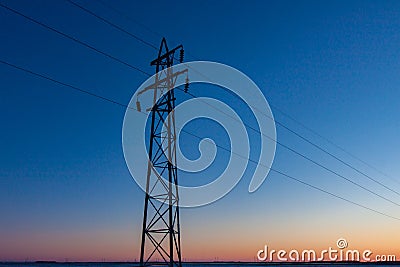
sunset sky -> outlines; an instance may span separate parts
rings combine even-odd
[[[274,249],[310,249],[321,250],[336,246],[338,238],[346,238],[350,249],[370,249],[375,254],[396,254],[400,260],[400,164],[400,105],[400,1],[115,1],[105,0],[114,10],[97,1],[75,0],[87,8],[157,47],[164,35],[171,48],[183,43],[186,53],[185,61],[200,60],[220,62],[234,67],[246,74],[257,84],[270,104],[275,119],[394,191],[388,190],[315,148],[277,124],[278,141],[389,200],[383,199],[364,190],[278,145],[273,168],[326,191],[398,219],[394,219],[349,203],[273,172],[267,178],[257,192],[249,193],[248,188],[255,165],[251,162],[240,182],[228,195],[213,203],[202,207],[181,209],[182,252],[184,260],[254,260],[258,251],[266,245]],[[144,193],[133,180],[126,165],[122,148],[122,126],[125,108],[78,92],[0,63],[0,260],[125,261],[138,259],[144,198]],[[46,29],[0,6],[0,60],[5,61],[114,100],[126,105],[147,76]],[[65,1],[37,0],[0,1],[0,3],[76,38],[149,73],[155,73],[149,62],[158,55],[154,49],[117,30]],[[189,91],[198,96],[214,97],[231,106],[250,126],[255,123],[244,103],[238,103],[228,94],[209,86],[193,85]],[[222,146],[229,148],[229,141],[223,129],[212,121],[196,120],[187,125],[186,129],[201,137],[209,137]],[[211,169],[194,175],[179,172],[182,183],[199,184],[210,181],[224,169],[228,156],[226,151],[218,149],[218,156]],[[180,139],[188,156],[194,159],[199,156],[198,139],[183,134]],[[249,130],[250,142],[257,151],[257,134]],[[177,92],[178,102],[186,101],[190,96]],[[291,119],[286,114],[321,135],[316,135]],[[354,157],[330,143],[326,139],[350,152]]]

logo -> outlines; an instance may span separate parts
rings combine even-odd
[[[259,133],[260,144],[253,148],[249,138],[247,124],[229,104],[209,97],[197,97],[180,103],[169,116],[175,114],[176,142],[176,166],[179,170],[191,173],[199,172],[206,169],[215,161],[218,145],[213,140],[206,138],[199,141],[198,146],[200,153],[200,157],[194,160],[187,159],[180,149],[179,136],[186,124],[195,119],[206,118],[214,121],[223,127],[229,136],[230,146],[228,150],[230,153],[229,162],[221,175],[209,183],[201,186],[183,186],[178,184],[179,202],[179,207],[194,207],[209,204],[221,198],[227,194],[235,187],[242,177],[247,167],[251,149],[258,149],[260,153],[256,161],[252,160],[256,165],[248,188],[248,192],[254,192],[259,188],[269,173],[275,155],[276,143],[276,131],[274,119],[269,105],[263,94],[256,84],[247,76],[235,68],[219,63],[203,61],[198,61],[175,65],[169,68],[170,73],[186,72],[188,76],[182,75],[176,75],[174,89],[185,84],[188,77],[189,83],[204,83],[218,86],[220,90],[225,90],[241,99],[248,107],[256,119]],[[160,93],[155,100],[154,90],[145,90],[156,82],[157,76],[153,75],[140,86],[132,97],[129,104],[124,117],[122,133],[122,141],[125,160],[132,177],[142,190],[146,191],[147,168],[149,160],[148,151],[146,147],[146,124],[150,118],[151,109],[160,98]],[[139,112],[135,107],[140,96],[140,104],[144,111]],[[168,180],[162,174],[158,175],[168,184]],[[168,88],[164,93],[173,88]]]
[[[284,262],[288,261],[293,262],[304,262],[327,261],[352,261],[375,262],[381,262],[396,261],[396,255],[377,255],[373,256],[373,252],[371,250],[367,249],[363,251],[360,251],[356,249],[348,249],[348,245],[347,240],[343,238],[339,238],[336,243],[337,249],[330,247],[327,249],[321,250],[319,254],[315,249],[307,249],[300,251],[295,249],[289,250],[279,250],[269,249],[267,245],[262,249],[257,252],[257,257],[258,261],[280,262]]]

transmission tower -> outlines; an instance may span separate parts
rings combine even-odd
[[[151,65],[156,67],[155,83],[138,92],[138,95],[150,90],[154,90],[153,105],[149,110],[151,111],[151,125],[149,143],[149,159],[147,170],[146,190],[144,206],[140,259],[140,266],[160,265],[181,267],[181,251],[180,232],[178,183],[176,159],[176,140],[175,117],[174,111],[175,105],[175,100],[174,89],[177,76],[186,74],[186,82],[187,80],[187,69],[175,72],[170,67],[174,64],[175,54],[179,49],[179,61],[182,62],[184,50],[182,44],[169,51],[165,38],[163,38],[160,47],[157,58],[151,62]],[[140,103],[137,99],[137,107],[139,111],[141,110]],[[186,91],[189,83],[185,83],[185,89]]]

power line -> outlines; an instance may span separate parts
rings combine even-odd
[[[132,22],[147,30],[149,32],[158,37],[163,37],[163,35],[158,32],[155,31],[146,25],[135,19],[130,16],[129,16],[115,8],[104,1],[100,0],[94,0],[96,1],[103,5],[105,7],[113,11],[119,15]]]
[[[104,97],[100,95],[87,90],[85,90],[73,85],[65,83],[45,75],[37,73],[25,68],[16,65],[0,59],[0,63],[7,65],[11,67],[25,72],[30,74],[47,80],[72,89],[85,94],[95,97],[100,99],[120,106],[123,107],[135,110],[138,110],[129,106],[118,102],[110,98]]]
[[[371,181],[400,196],[400,193],[395,190],[392,189],[376,179],[367,174],[363,172],[357,168],[346,162],[333,154],[307,138],[286,126],[272,117],[268,115],[263,111],[257,108],[258,107],[250,106],[252,107],[263,115],[269,119],[273,120],[277,123],[276,124],[293,134],[307,143],[311,145],[319,150],[324,153],[348,167],[365,177]],[[227,88],[222,87],[222,89],[239,99],[241,98],[235,94],[231,91],[226,89]]]
[[[223,111],[204,101],[200,99],[200,101],[201,101],[209,106],[214,109],[222,113],[231,118],[239,123],[242,123],[249,128],[263,136],[269,139],[279,145],[295,154],[318,166],[335,175],[342,179],[343,179],[364,190],[376,196],[397,206],[400,206],[400,204],[389,199],[379,194],[352,180],[345,176],[340,174],[337,172],[314,160],[292,148],[284,144],[277,140],[270,137],[263,133],[259,130],[253,127],[247,123],[242,121]],[[186,92],[188,94],[194,98],[198,98],[197,96],[190,92]],[[183,91],[182,89],[178,88],[178,89]]]
[[[313,146],[319,150],[325,153],[336,160],[360,174],[379,185],[392,192],[400,196],[400,193],[399,193],[368,175],[341,159],[315,143],[286,126],[282,123],[276,120],[272,117],[256,107],[254,106],[248,105],[253,108],[259,112],[267,118],[272,120],[285,129],[295,135],[299,138]],[[322,165],[311,159],[305,156],[291,148],[281,143],[274,139],[273,141],[291,151],[296,154],[325,169],[344,179],[348,180],[349,182],[354,183],[350,180],[349,180],[341,175],[328,169]],[[236,98],[241,100],[240,97],[230,90],[224,87],[219,87],[230,94]],[[189,67],[203,77],[209,81],[212,82],[210,78],[191,67],[187,66]],[[385,199],[394,204],[400,206],[400,204],[392,202],[392,201],[385,198]],[[259,130],[252,128],[256,131],[261,134]],[[374,194],[376,194],[368,189],[365,189]],[[253,127],[248,126],[251,128]],[[270,137],[266,136],[271,139]]]
[[[139,37],[138,36],[127,31],[121,27],[98,15],[86,8],[73,1],[69,0],[65,0],[68,2],[86,12],[97,18],[102,21],[124,33],[137,40],[148,46],[149,46],[157,50],[159,49],[154,45]]]
[[[261,163],[255,161],[246,156],[240,154],[232,151],[229,149],[217,144],[214,144],[218,147],[224,150],[234,154],[253,163],[258,164],[275,172],[287,178],[329,195],[336,198],[354,205],[370,211],[383,216],[396,220],[400,221],[400,218],[396,217],[380,211],[358,203],[348,199],[335,194],[294,177],[283,172],[269,167]],[[58,80],[50,77],[16,65],[0,59],[0,63],[4,64],[11,67],[41,78],[69,88],[73,89],[77,91],[97,98],[119,106],[140,112],[143,114],[148,115],[147,113],[138,110],[134,108],[111,99],[91,92],[87,90],[81,88]],[[180,129],[180,131],[195,137],[201,140],[203,140],[201,137],[184,129]],[[211,141],[205,140],[209,142],[211,143]]]
[[[377,213],[388,217],[396,220],[400,220],[400,218],[393,216],[387,214],[368,207],[345,198],[337,195],[321,188],[306,182],[280,171],[273,168],[271,168],[261,163],[255,161],[247,157],[232,151],[230,149],[223,147],[220,145],[214,144],[218,147],[224,150],[234,154],[247,160],[254,163],[270,169],[270,170],[279,174],[285,177],[295,181],[312,188],[340,199],[352,204]],[[184,131],[184,132],[202,140],[203,140],[202,138],[194,134],[187,131]],[[209,142],[209,143],[213,143],[209,140],[204,140]]]
[[[322,192],[330,195],[337,198],[347,202],[365,209],[382,215],[396,220],[400,220],[400,218],[393,216],[387,214],[368,207],[363,205],[347,199],[343,197],[339,196],[321,188],[315,186],[311,184],[305,182],[292,176],[286,174],[274,169],[270,169],[273,171],[286,177],[287,178],[291,179],[307,186]]]
[[[306,182],[287,174],[283,172],[267,166],[261,163],[255,161],[246,156],[240,154],[232,151],[230,149],[214,143],[209,140],[205,139],[203,139],[195,134],[192,133],[188,131],[181,129],[181,131],[186,133],[199,139],[210,143],[222,149],[238,156],[249,161],[262,166],[285,177],[300,183],[309,187],[330,195],[334,197],[342,200],[352,204],[385,216],[400,221],[400,218],[384,213],[368,207],[335,194]]]
[[[117,9],[101,0],[95,0],[107,8],[113,11],[123,17],[131,21],[141,27],[145,29],[149,32],[159,37],[163,38],[164,36],[160,33],[155,31],[146,25],[120,11]],[[112,22],[108,21],[106,22],[106,19],[103,18],[96,14],[91,14],[95,16],[96,17],[101,17],[99,18],[108,24]],[[86,8],[81,8],[86,11],[86,9],[88,13],[95,13],[92,11],[90,11]],[[187,52],[185,52],[185,58],[187,54],[191,55]],[[150,43],[150,46],[153,47],[154,45]],[[156,49],[157,50],[158,50],[157,46]],[[132,34],[131,31],[130,34]],[[68,1],[70,0],[65,0]]]
[[[57,30],[49,26],[23,14],[0,3],[0,7],[1,6],[35,23],[59,34],[91,49],[119,62],[132,68],[149,76],[151,76],[150,74],[115,57],[105,53],[75,38]],[[269,137],[265,135],[265,137],[269,138],[278,144],[301,157],[345,180],[368,192],[385,200],[395,205],[400,206],[399,204],[359,184],[331,169],[323,165],[312,159],[280,142]],[[277,121],[276,122],[280,125],[305,141],[331,156],[337,160],[361,174],[369,179],[391,191],[399,195],[400,194],[360,171],[327,151],[294,131],[290,129],[281,123]],[[74,1],[66,0],[69,2],[79,8],[101,20],[106,23],[138,40],[140,40],[145,44],[154,48],[156,47],[140,38],[135,35],[128,32],[122,28],[97,15],[91,11],[73,2]],[[256,109],[265,116],[271,119],[273,119],[262,111],[258,110],[256,106],[252,108]],[[230,91],[225,88],[222,88],[234,96],[240,99],[237,95]],[[261,132],[248,125],[246,125],[250,128],[256,131],[261,134]],[[207,78],[203,73],[202,75]]]
[[[0,6],[7,10],[24,18],[34,23],[43,27],[60,35],[71,40],[92,50],[107,57],[116,61],[148,76],[152,75],[144,71],[139,68],[119,59],[96,48],[91,45],[80,40],[72,36],[62,32],[41,22],[26,15],[1,3],[0,2]]]
[[[276,123],[285,129],[298,137],[316,148],[321,151],[327,154],[336,160],[340,162],[363,176],[376,183],[390,191],[400,196],[400,193],[394,190],[382,183],[378,181],[369,175],[359,170],[358,168],[354,167],[348,163],[336,156],[320,146],[314,143],[308,139],[294,131],[289,128],[283,124],[275,120]]]
[[[292,121],[299,125],[303,128],[335,147],[354,159],[360,162],[366,166],[385,176],[395,182],[399,184],[400,184],[400,182],[384,172],[380,170],[374,166],[360,158],[334,142],[320,134],[316,131],[309,127],[304,124],[290,115],[286,113],[277,107],[271,104],[269,105],[272,107],[277,111]]]
[[[132,68],[146,75],[151,76],[150,74],[115,57],[105,53],[97,49],[90,45],[79,40],[56,29],[23,14],[0,3],[0,6],[33,22],[47,29],[57,33],[82,45],[106,56]],[[264,135],[283,147],[309,161],[316,165],[353,184],[362,189],[395,205],[400,206],[399,204],[359,184],[331,169],[323,165],[299,152],[285,145],[280,142],[269,137]],[[337,160],[373,181],[391,191],[399,195],[400,194],[367,175],[322,148],[279,122],[276,123],[280,125],[305,141],[331,156]],[[93,12],[74,2],[69,0],[67,1],[79,8],[92,15],[115,28],[123,32],[149,46],[155,49],[155,46],[135,35],[130,33],[122,28],[118,26],[99,16]],[[271,119],[274,119],[262,112],[255,107],[253,107],[266,116]],[[239,98],[236,94],[223,88],[228,92],[235,96],[235,97]],[[261,132],[254,128],[247,125],[250,128],[256,131],[261,134]]]
[[[319,145],[311,141],[307,138],[286,126],[282,123],[276,120],[274,121],[283,128],[295,135],[299,138],[338,161],[358,173],[377,184],[394,193],[400,196],[400,193],[387,186],[381,182],[355,167],[340,158],[332,153],[328,151]],[[334,146],[348,155],[374,170],[400,184],[400,182],[386,174],[370,164],[349,152],[345,149],[326,138],[289,115],[284,112],[274,105],[270,105],[275,109],[286,117],[300,125],[300,126]],[[96,0],[105,6],[117,13],[127,18],[131,18],[118,10],[100,0]],[[113,24],[112,23],[99,16],[95,14],[91,11],[79,5],[75,4],[75,5],[96,17],[105,22],[109,24]],[[133,22],[145,28],[149,31],[160,36],[162,35],[153,31],[145,25],[135,20]],[[122,30],[119,26],[113,25],[118,29],[132,36],[132,34],[123,29]],[[266,117],[275,120],[263,112],[264,111],[257,110]],[[156,49],[157,49],[153,44],[142,42]],[[234,96],[238,98],[238,96],[227,90],[230,93]],[[135,40],[140,37],[134,35]],[[71,0],[66,1],[73,3]],[[256,107],[252,107],[256,109]]]
[[[101,21],[126,34],[133,38],[150,47],[156,50],[158,52],[159,48],[153,44],[145,40],[137,35],[130,32],[101,16],[95,13],[87,8],[82,6],[71,0],[65,0],[78,8],[93,16]],[[102,3],[102,4],[111,9],[113,9],[112,7],[106,4],[102,1],[98,0],[98,2]],[[133,21],[142,27],[149,28],[145,26],[146,25],[140,23],[135,20]],[[174,57],[176,60],[180,60],[178,58]],[[155,34],[162,36],[160,34],[156,33]],[[119,13],[121,13],[116,10],[115,11]]]

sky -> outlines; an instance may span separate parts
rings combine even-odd
[[[97,1],[76,0],[80,4],[156,46],[166,37],[170,47],[183,44],[187,61],[198,60],[214,61],[229,65],[243,72],[257,84],[270,104],[275,119],[396,192],[400,192],[399,142],[400,54],[400,3],[396,1],[243,1],[106,1],[114,10]],[[144,198],[144,193],[133,180],[125,163],[122,146],[122,130],[125,108],[78,92],[0,63],[0,148],[0,260],[125,261],[138,259]],[[352,249],[370,249],[376,254],[396,254],[400,259],[399,221],[349,203],[272,172],[256,192],[249,193],[248,188],[255,165],[251,163],[237,186],[223,198],[206,206],[181,209],[182,252],[184,260],[254,260],[257,252],[266,245],[275,249],[323,249],[335,246],[337,238],[345,238]],[[147,76],[55,33],[0,7],[0,60],[8,62],[126,104]],[[391,201],[387,201],[350,183],[278,145],[272,167],[310,184],[383,213],[400,218],[400,196],[371,181],[277,125],[277,140]],[[118,31],[66,1],[28,1],[18,0],[1,3],[145,71],[155,73],[149,62],[157,56],[157,51],[126,34]],[[215,88],[192,85],[189,90],[195,95],[213,97],[229,104],[250,125],[256,123],[244,104]],[[223,128],[209,120],[195,120],[186,126],[187,130],[229,147],[229,141]],[[180,172],[183,183],[203,184],[223,170],[227,160],[227,151],[218,149],[218,156],[210,169],[192,176]],[[189,158],[195,159],[199,155],[197,138],[181,135],[180,141]],[[257,133],[250,131],[250,141],[257,152]],[[190,98],[186,95],[177,93],[178,103]],[[358,160],[331,143],[327,139],[354,155]],[[318,136],[303,127],[298,122],[317,132]]]

